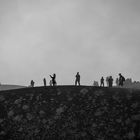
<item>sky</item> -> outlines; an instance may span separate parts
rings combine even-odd
[[[48,84],[50,80],[49,74],[56,73],[56,82],[61,85],[74,84],[75,76],[78,71],[81,76],[81,84],[86,85],[92,85],[94,80],[99,81],[102,75],[105,77],[111,75],[115,78],[118,77],[118,73],[122,73],[127,78],[131,78],[136,81],[140,81],[140,54],[139,56],[140,48],[140,0],[0,0],[0,82],[3,84],[8,84],[29,85],[31,80],[35,80],[35,85],[42,85],[44,76],[46,79]]]

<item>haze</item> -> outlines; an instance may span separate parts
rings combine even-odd
[[[91,85],[94,80],[99,80],[101,76],[105,76],[112,75],[115,79],[120,72],[126,77],[130,77],[135,80],[140,80],[140,62],[139,64],[140,56],[139,54],[140,50],[140,0],[0,0],[0,82],[3,83],[12,84],[29,85],[31,79],[33,79],[38,86],[43,84],[42,80],[45,76],[48,84],[50,79],[49,75],[55,73],[56,73],[57,77],[56,79],[59,84],[74,84],[75,76],[78,71],[81,75],[81,84]]]

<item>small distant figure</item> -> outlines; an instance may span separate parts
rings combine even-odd
[[[110,76],[106,77],[106,82],[108,88],[109,86],[109,77]]]
[[[125,80],[124,76],[121,75],[123,74],[119,73],[119,86],[121,86],[121,88],[124,84]]]
[[[76,87],[78,83],[79,87],[80,85],[80,75],[78,71],[75,77],[76,77],[75,84]]]
[[[50,75],[50,76],[52,79],[52,85],[55,86],[56,86],[56,74],[53,74],[53,76]]]
[[[103,86],[104,88],[104,78],[102,76],[100,82],[100,87],[102,87]]]
[[[52,86],[52,80],[50,80],[49,85]]]
[[[35,82],[32,80],[31,81],[31,87],[34,87]]]
[[[46,86],[46,78],[43,79],[44,86]]]
[[[113,79],[111,75],[108,80],[109,86],[110,87],[114,86],[113,85]]]
[[[119,84],[119,80],[120,79],[116,78],[116,85],[118,88]]]
[[[94,81],[93,84],[93,86],[98,87],[99,86],[98,81]]]

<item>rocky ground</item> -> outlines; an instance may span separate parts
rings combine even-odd
[[[2,91],[0,93],[0,140],[6,139],[7,140],[72,140],[140,140],[140,90],[127,89],[115,88],[108,88],[92,87],[82,86],[78,87],[72,86],[59,86],[57,87],[41,87],[21,89],[16,90]]]

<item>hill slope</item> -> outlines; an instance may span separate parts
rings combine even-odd
[[[58,86],[56,87],[42,87],[21,89],[8,91],[4,91],[0,92],[0,108],[1,112],[0,117],[0,139],[27,140],[33,139],[34,140],[56,140],[61,140],[65,139],[70,140],[111,140],[134,140],[140,138],[140,90],[125,89],[113,88],[107,88],[80,86],[81,87],[69,86]]]
[[[25,86],[15,85],[0,85],[0,91],[7,90],[18,89],[23,88],[27,88]]]

